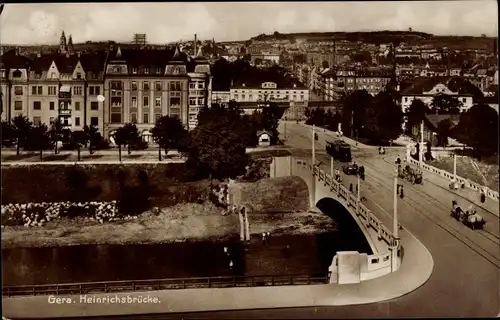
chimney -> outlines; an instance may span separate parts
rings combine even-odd
[[[194,34],[194,48],[193,55],[196,55],[197,53],[197,34]]]
[[[19,55],[20,51],[20,49],[21,48],[17,47],[16,46],[15,51],[16,56]]]

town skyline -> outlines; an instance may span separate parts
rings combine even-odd
[[[202,39],[214,39],[218,41],[242,41],[263,33],[269,34],[275,31],[282,33],[382,31],[382,30],[401,31],[410,30],[431,33],[436,35],[481,36],[498,37],[498,12],[495,1],[482,0],[478,1],[367,2],[261,3],[256,2],[248,3],[106,3],[80,4],[7,4],[0,20],[0,40],[2,44],[34,45],[43,44],[58,44],[61,31],[71,34],[75,43],[89,41],[104,41],[131,42],[134,33],[147,33],[148,42],[160,44],[190,39],[195,32]],[[28,23],[19,17],[28,17]],[[260,22],[256,24],[255,19],[258,15]],[[164,12],[170,13],[165,19]],[[123,21],[127,22],[116,28]]]

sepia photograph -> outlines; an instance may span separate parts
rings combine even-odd
[[[53,319],[266,319],[481,318],[500,317],[498,3],[492,0],[437,1],[169,2],[0,3],[1,220],[2,320]]]

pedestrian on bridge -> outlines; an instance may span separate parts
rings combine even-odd
[[[265,244],[266,244],[266,234],[264,231],[262,234],[262,243]]]

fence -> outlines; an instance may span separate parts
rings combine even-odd
[[[486,192],[486,196],[496,201],[499,201],[499,193],[488,188],[480,185],[476,183],[469,181],[469,180],[459,176],[457,176],[457,183],[466,185],[464,186],[478,192],[485,190]],[[449,171],[439,169],[433,166],[423,163],[422,163],[410,157],[409,156],[408,161],[412,164],[439,175],[448,179],[452,181],[454,177],[453,174],[448,172]]]
[[[2,287],[2,293],[3,297],[20,296],[53,295],[62,295],[98,293],[112,293],[163,290],[205,288],[255,287],[260,286],[304,285],[324,284],[328,283],[328,274],[321,275],[302,274],[298,275],[281,275],[259,276],[234,276],[191,278],[178,278],[147,280],[121,281],[92,282],[84,283],[57,284],[41,285],[9,286]]]

